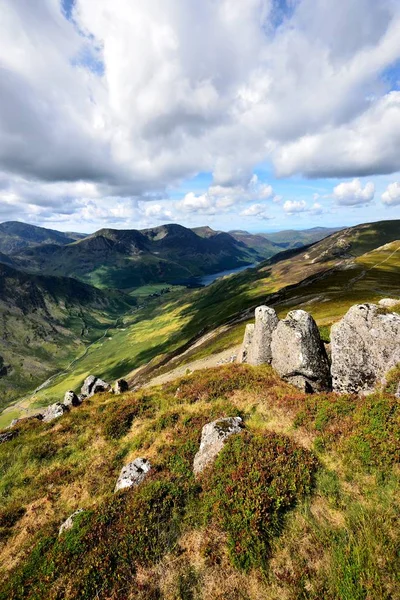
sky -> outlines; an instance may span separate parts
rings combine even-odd
[[[171,221],[190,227],[208,224],[215,229],[261,231],[320,226],[341,226],[400,217],[400,0],[71,0],[0,0],[0,221],[18,220],[65,231],[92,232],[105,226],[121,229],[150,227]]]

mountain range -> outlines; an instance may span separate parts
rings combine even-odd
[[[275,243],[263,234],[252,234],[245,232],[226,232],[215,231],[208,227],[189,229],[173,223],[145,230],[125,230],[103,229],[89,235],[59,232],[16,222],[0,224],[0,261],[11,266],[33,273],[73,277],[96,286],[131,290],[147,284],[186,282],[196,277],[259,262],[287,248],[298,247],[318,240],[331,233],[332,229],[320,228],[303,232],[283,232]]]

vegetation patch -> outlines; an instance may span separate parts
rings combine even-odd
[[[271,539],[282,531],[285,513],[295,505],[298,500],[311,491],[313,483],[313,476],[317,466],[316,458],[308,451],[296,445],[287,437],[271,433],[255,436],[246,433],[231,437],[216,460],[211,476],[204,477],[205,500],[212,516],[228,535],[229,552],[234,565],[245,570],[253,568],[267,569]]]

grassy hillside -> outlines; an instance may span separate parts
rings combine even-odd
[[[323,394],[306,396],[278,379],[270,368],[233,365],[190,375],[168,385],[119,396],[102,395],[94,397],[56,422],[45,424],[34,421],[19,426],[19,436],[0,446],[0,600],[38,599],[195,600],[271,600],[307,598],[313,600],[394,600],[399,597],[399,451],[400,421],[399,402],[387,389],[364,398]],[[242,416],[246,433],[232,436],[214,464],[196,481],[191,469],[204,424],[221,416]],[[154,469],[140,488],[112,494],[121,467],[138,456],[150,459]],[[59,539],[58,530],[62,522],[78,508],[84,509],[71,530]],[[390,382],[392,390],[398,381],[398,372]]]
[[[147,300],[140,310],[124,318],[119,327],[110,332],[108,339],[93,345],[85,357],[68,373],[54,380],[51,386],[40,392],[33,400],[35,406],[46,404],[59,400],[67,389],[78,389],[82,379],[92,373],[111,379],[129,374],[135,380],[134,370],[151,362],[156,367],[157,363],[195,338],[225,323],[232,324],[227,330],[187,355],[182,361],[188,361],[233,346],[241,341],[246,321],[253,320],[253,310],[258,304],[267,303],[275,307],[281,317],[293,308],[302,308],[309,311],[321,326],[327,327],[344,315],[351,305],[358,302],[375,301],[388,296],[400,297],[399,281],[400,257],[400,242],[393,242],[358,257],[354,256],[371,244],[373,230],[377,245],[392,238],[398,231],[398,222],[389,227],[383,221],[382,225],[360,226],[334,235],[305,250],[286,252],[255,268],[220,280],[205,289],[184,292],[180,290],[155,299]],[[0,421],[6,424],[12,417],[5,412]]]
[[[115,292],[103,292],[73,279],[30,275],[16,270],[6,265],[0,265],[0,330],[1,348],[0,355],[0,410],[27,391],[32,391],[50,375],[84,351],[86,345],[97,338],[126,311],[130,310],[135,303],[134,299]]]
[[[103,229],[77,242],[62,246],[51,244],[26,249],[12,258],[23,269],[55,275],[75,277],[98,287],[109,287],[121,289],[131,289],[154,283],[172,283],[189,280],[194,277],[237,267],[259,261],[264,257],[225,233],[217,232],[207,237],[202,237],[182,226],[172,224],[141,231]]]

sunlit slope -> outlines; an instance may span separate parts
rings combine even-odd
[[[351,229],[337,233],[305,250],[285,253],[268,261],[259,267],[218,281],[208,288],[187,292],[185,296],[181,291],[153,300],[110,333],[110,338],[92,347],[88,354],[71,373],[62,376],[55,384],[39,394],[37,400],[46,403],[59,399],[67,388],[76,389],[84,376],[93,373],[111,379],[125,375],[159,357],[175,351],[202,334],[224,323],[243,321],[209,344],[209,352],[213,352],[214,344],[220,349],[238,343],[241,339],[246,318],[251,320],[253,308],[262,302],[274,305],[281,316],[292,308],[299,307],[309,310],[321,325],[329,325],[339,318],[356,302],[376,301],[385,296],[400,296],[399,284],[400,260],[399,242],[390,241],[398,230],[399,222],[354,227],[354,243],[351,236]],[[374,234],[378,244],[384,241],[384,246],[357,257],[361,247],[371,247]]]

